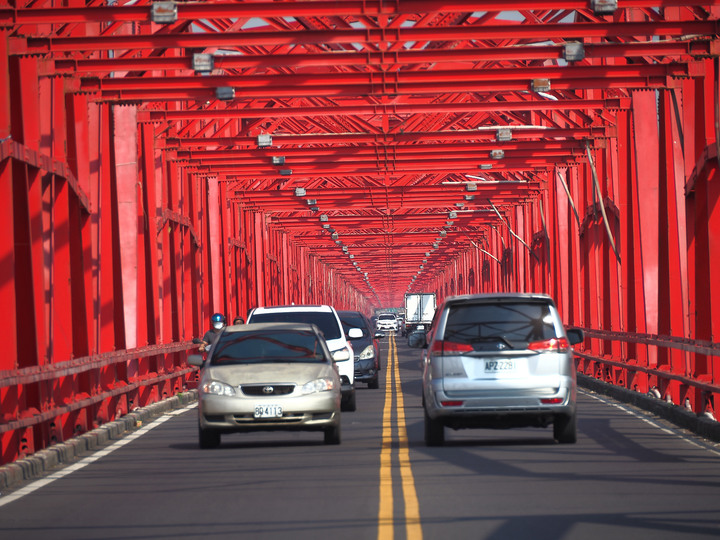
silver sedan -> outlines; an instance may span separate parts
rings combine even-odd
[[[291,323],[259,323],[226,327],[205,360],[201,355],[189,355],[188,363],[202,368],[199,390],[199,444],[201,448],[218,447],[223,433],[265,430],[294,430],[323,431],[325,444],[340,444],[341,406],[340,380],[335,362],[343,359],[331,356],[324,339],[315,325]]]

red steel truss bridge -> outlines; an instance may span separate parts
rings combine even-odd
[[[406,292],[434,292],[438,296],[496,291],[541,291],[553,295],[567,324],[584,328],[588,339],[577,351],[579,372],[714,418],[720,403],[720,248],[720,80],[717,1],[657,0],[498,0],[198,1],[1,1],[0,12],[0,340],[8,346],[0,360],[0,436],[5,464],[189,388],[196,377],[185,361],[215,311],[234,317],[259,304],[322,303],[365,312],[401,306]]]

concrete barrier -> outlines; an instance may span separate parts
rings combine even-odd
[[[170,411],[182,408],[197,400],[197,390],[191,390],[140,409],[137,409],[120,418],[73,438],[52,446],[9,464],[0,467],[0,488],[3,492],[20,487],[24,483],[43,477],[57,469],[75,462],[90,453],[126,436],[156,418]]]
[[[674,424],[679,427],[692,432],[711,441],[720,442],[720,422],[706,416],[697,414],[679,405],[668,403],[659,398],[609,384],[597,379],[578,373],[578,385],[594,392],[608,396],[618,401],[626,403],[649,412]]]

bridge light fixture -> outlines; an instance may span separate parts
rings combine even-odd
[[[581,42],[570,41],[563,44],[563,58],[568,62],[575,62],[583,60],[585,57],[584,44]]]
[[[282,176],[288,176],[292,175],[292,170],[290,169],[282,169],[279,171]]]
[[[210,74],[214,68],[214,58],[212,54],[204,53],[194,53],[192,59],[192,68],[196,73],[203,74]]]
[[[235,98],[235,89],[232,87],[217,87],[215,91],[216,98],[220,100],[227,101],[231,100]]]
[[[504,150],[501,149],[491,150],[490,156],[491,158],[496,160],[503,159],[504,157]]]
[[[301,197],[306,195],[306,191],[305,188],[301,187],[296,187],[294,192],[295,194],[295,196]]]
[[[319,216],[319,220],[322,222],[327,222],[329,218],[328,218],[327,214],[323,214]]]
[[[618,8],[618,4],[617,0],[591,0],[591,6],[593,10],[594,14],[598,15],[603,14],[611,14],[615,12]]]
[[[452,220],[457,218],[457,212],[455,211],[450,211],[448,215],[448,218]]]
[[[150,18],[152,22],[159,24],[170,24],[176,22],[178,18],[178,11],[177,4],[172,0],[170,1],[156,1],[152,3]]]
[[[501,128],[496,131],[496,140],[499,142],[507,142],[512,140],[512,130],[509,128]]]
[[[533,79],[531,82],[531,88],[533,92],[547,92],[551,90],[551,83],[549,79]]]
[[[257,146],[261,148],[266,147],[268,147],[272,145],[272,136],[269,134],[259,134],[257,137]]]
[[[477,191],[477,184],[473,182],[470,182],[466,184],[466,191],[470,192],[475,191]]]
[[[275,165],[284,165],[285,163],[285,157],[283,156],[272,156],[272,164]]]

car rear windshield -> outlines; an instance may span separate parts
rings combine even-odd
[[[252,313],[250,322],[254,323],[277,322],[285,322],[306,323],[315,324],[322,332],[326,340],[331,340],[341,338],[340,327],[333,312],[289,311],[279,311],[275,312],[269,311],[270,312]]]
[[[285,331],[281,332],[270,331],[259,333],[225,333],[215,346],[215,350],[210,360],[211,365],[221,365],[272,362],[327,362],[323,348],[316,334],[309,331]]]
[[[535,303],[520,302],[516,303],[494,303],[462,304],[450,307],[443,340],[461,343],[473,344],[475,350],[483,350],[482,343],[495,344],[500,340],[513,348],[524,348],[531,342],[546,340],[557,337],[550,307],[547,303],[533,302]]]
[[[396,320],[396,316],[391,314],[381,314],[383,315],[379,315],[379,320]]]

